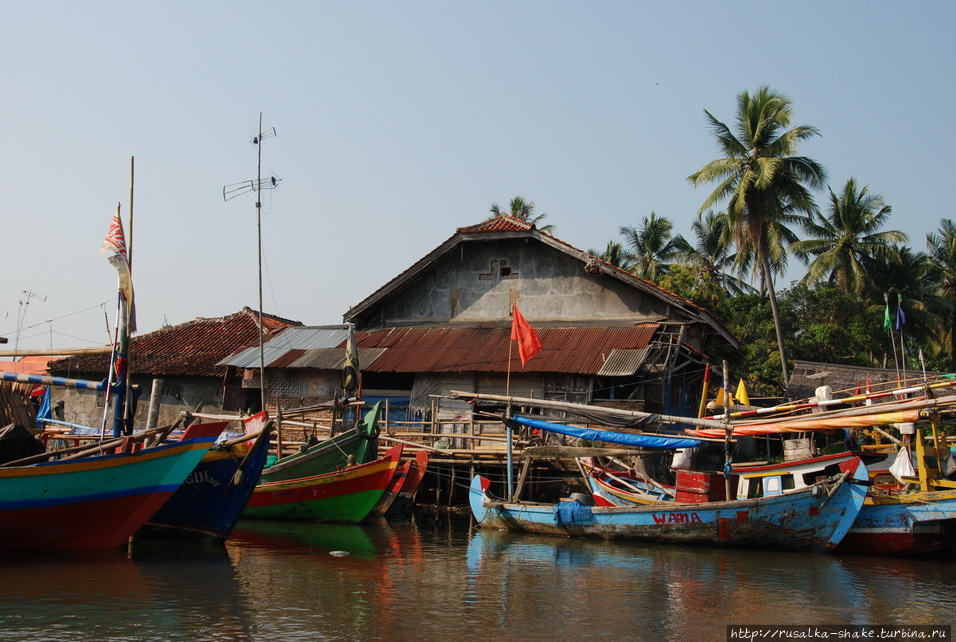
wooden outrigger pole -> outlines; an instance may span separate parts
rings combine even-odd
[[[548,408],[570,412],[582,411],[598,413],[639,420],[653,420],[663,424],[692,425],[707,428],[725,428],[725,422],[716,420],[677,416],[590,405],[533,398],[506,396],[484,393],[478,393],[459,391],[450,391],[451,397],[494,401],[508,403],[515,405]]]

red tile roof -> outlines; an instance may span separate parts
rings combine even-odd
[[[536,228],[533,224],[524,220],[508,215],[500,215],[475,225],[458,228],[456,233],[497,232],[505,231],[508,232],[520,232],[529,231]]]
[[[221,376],[225,371],[225,367],[215,365],[227,356],[253,343],[258,341],[258,312],[245,307],[241,312],[218,318],[202,318],[132,338],[130,349],[131,372],[135,375],[190,376]],[[50,364],[51,373],[59,374],[74,373],[105,373],[108,367],[109,355],[85,355],[57,361]],[[285,328],[302,324],[263,313],[263,325],[273,334]]]

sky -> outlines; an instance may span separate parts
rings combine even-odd
[[[8,338],[7,349],[82,348],[108,344],[116,310],[116,272],[99,250],[118,202],[130,240],[139,334],[205,317],[220,317],[259,305],[257,248],[262,230],[264,311],[310,325],[340,324],[345,313],[464,227],[487,219],[491,205],[522,196],[556,228],[554,235],[578,249],[599,251],[655,211],[685,236],[711,189],[691,186],[686,177],[719,156],[704,111],[731,124],[738,94],[767,85],[793,101],[794,125],[812,125],[822,132],[797,150],[823,164],[834,192],[853,176],[894,208],[888,228],[907,232],[913,249],[925,250],[925,235],[956,214],[953,123],[956,3],[868,1],[821,2],[457,1],[120,1],[0,0],[0,113],[5,125],[0,166],[4,196],[0,203],[7,272],[0,285],[0,337]],[[281,179],[276,190],[262,191],[261,229],[251,192],[225,201],[223,187],[258,177],[257,135],[261,113],[264,130],[277,133],[261,141],[262,175]],[[133,225],[128,221],[132,187]]]

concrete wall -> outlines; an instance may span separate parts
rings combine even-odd
[[[587,274],[581,261],[547,245],[513,239],[479,243],[469,243],[434,267],[411,287],[383,302],[384,325],[456,321],[465,322],[498,321],[509,318],[511,306],[517,298],[523,315],[528,318],[555,321],[621,321],[638,322],[667,316],[670,312],[665,303],[610,277]]]
[[[203,412],[221,414],[222,396],[222,386],[218,379],[207,377],[177,377],[164,380],[164,394],[160,397],[161,408],[157,426],[172,424],[186,410],[194,411],[201,404]],[[64,420],[79,425],[99,428],[102,424],[104,409],[103,404],[105,393],[79,389],[54,387],[51,390],[51,401],[55,404],[59,401],[63,401]],[[141,379],[133,377],[133,385],[139,385],[142,391],[134,418],[137,431],[146,427],[153,383],[153,379]],[[107,427],[112,430],[112,409],[110,409]]]

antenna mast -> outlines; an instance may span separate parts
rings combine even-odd
[[[265,189],[275,189],[281,180],[273,176],[263,182],[261,174],[262,140],[276,136],[276,131],[274,127],[264,131],[262,127],[262,113],[260,111],[258,133],[251,142],[256,145],[258,158],[257,171],[257,179],[225,186],[222,191],[225,202],[250,191],[256,192],[257,229],[258,237],[258,299],[259,351],[261,406],[262,411],[266,411],[267,394],[266,375],[264,359],[264,340],[263,307],[262,260],[261,191]]]
[[[25,320],[27,308],[30,303],[30,299],[35,298],[43,302],[47,301],[47,296],[37,293],[32,290],[22,290],[21,292],[24,298],[20,299],[20,307],[18,315],[18,325],[16,335],[16,340],[14,346],[14,352],[17,352],[19,347],[20,337]]]

